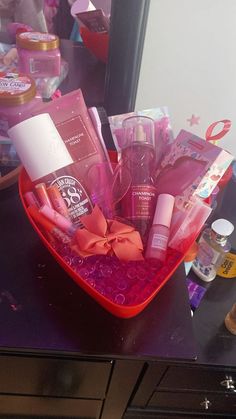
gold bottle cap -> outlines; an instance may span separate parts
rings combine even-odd
[[[22,105],[28,102],[33,99],[36,95],[36,87],[35,83],[33,79],[27,75],[15,73],[0,73],[0,106],[13,106]]]
[[[21,48],[31,50],[40,51],[38,50],[45,51],[52,50],[58,48],[59,46],[59,37],[56,35],[47,33],[35,32],[24,32],[16,35],[16,45]]]

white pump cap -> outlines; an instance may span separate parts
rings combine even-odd
[[[12,141],[19,157],[29,176],[32,182],[73,163],[73,161],[49,114],[44,113],[33,117],[23,121],[8,130],[8,134]]]

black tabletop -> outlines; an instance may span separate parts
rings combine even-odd
[[[119,319],[107,312],[97,303],[77,286],[73,281],[54,260],[45,248],[31,226],[25,214],[18,195],[17,185],[0,192],[0,229],[1,233],[0,250],[1,267],[0,290],[0,350],[70,354],[101,357],[153,358],[194,359],[196,355],[188,298],[183,267],[181,266],[148,307],[136,317],[129,319]]]
[[[236,278],[224,278],[216,277],[213,281],[208,284],[200,280],[191,272],[191,278],[200,285],[205,287],[207,290],[199,307],[194,314],[193,320],[193,324],[198,356],[198,362],[216,365],[229,366],[236,366],[236,337],[227,330],[224,324],[224,320],[226,315],[236,301]],[[212,217],[212,221],[218,218],[224,218],[230,221],[234,224],[235,228],[233,233],[230,237],[232,248],[236,250],[236,183],[232,179],[218,197],[218,205]]]

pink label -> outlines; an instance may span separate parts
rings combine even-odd
[[[71,220],[74,223],[81,226],[80,217],[84,215],[88,215],[92,210],[92,204],[85,190],[78,180],[73,177],[69,176],[61,176],[51,183],[51,185],[56,184],[67,206]]]
[[[151,218],[154,213],[156,202],[156,190],[153,186],[145,185],[137,185],[135,186],[131,186],[129,190],[125,196],[122,203],[122,215],[127,218]]]
[[[57,129],[63,140],[70,154],[74,161],[80,161],[87,158],[92,155],[96,154],[97,150],[95,145],[80,115],[78,115],[63,122],[56,125]]]
[[[49,60],[48,56],[47,58],[38,60],[33,58],[30,58],[29,63],[30,70],[30,74],[38,73],[42,73],[50,75],[52,73],[56,73],[54,72],[58,69],[56,67],[58,63],[58,61],[56,61],[54,57],[51,56]]]
[[[55,35],[46,33],[34,32],[25,32],[21,34],[20,33],[20,38],[30,40],[28,41],[37,42],[47,42],[55,40],[57,38]]]
[[[31,86],[31,82],[29,78],[26,76],[19,77],[17,73],[8,73],[1,77],[0,78],[0,94],[9,93],[12,95],[17,94],[21,92],[27,91]]]
[[[168,242],[168,237],[154,232],[151,245],[152,248],[155,248],[166,251]]]

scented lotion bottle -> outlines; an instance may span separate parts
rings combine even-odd
[[[148,240],[145,257],[148,259],[154,258],[164,262],[166,257],[166,253],[168,244],[170,228],[171,221],[174,204],[174,196],[167,194],[160,194],[158,197],[155,213],[152,226],[149,235]]]
[[[66,204],[71,221],[75,224],[80,225],[80,217],[89,214],[92,210],[92,205],[90,199],[77,174],[76,165],[73,161],[49,114],[40,114],[24,121],[16,125],[8,130],[8,134],[11,139],[20,158],[31,180],[35,185],[43,183],[48,187],[54,185],[58,188]]]
[[[130,179],[130,186],[127,192],[121,202],[121,216],[130,220],[135,227],[139,232],[145,244],[154,213],[156,201],[156,189],[154,185],[153,175],[155,168],[154,128],[154,123],[152,119],[148,117],[135,116],[123,120],[123,131],[125,138],[125,146],[121,151],[121,164],[124,169],[124,173],[129,173]]]

